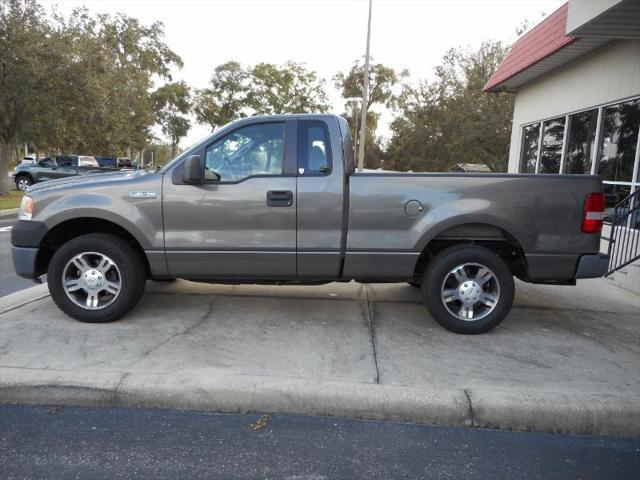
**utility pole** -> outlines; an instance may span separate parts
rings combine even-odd
[[[365,62],[363,95],[362,104],[362,110],[360,132],[360,141],[358,157],[358,170],[362,173],[364,166],[364,157],[366,133],[366,122],[369,90],[369,68],[370,46],[371,21],[372,7],[372,0],[369,0],[369,8],[368,19],[367,36]]]

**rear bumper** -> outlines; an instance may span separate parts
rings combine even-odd
[[[575,283],[575,279],[602,277],[607,272],[609,260],[608,255],[600,254],[587,254],[583,255],[575,254],[528,254],[526,257],[528,270],[526,281],[534,283],[546,283],[569,284]]]
[[[595,254],[593,255],[585,255],[581,256],[578,262],[575,278],[595,278],[604,276],[607,271],[609,263],[609,256],[605,254]]]
[[[37,277],[36,270],[36,261],[38,252],[38,248],[12,246],[11,249],[14,268],[17,275],[26,278],[33,279]]]

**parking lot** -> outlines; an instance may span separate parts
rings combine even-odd
[[[147,292],[136,309],[120,321],[109,324],[83,324],[66,317],[55,306],[43,286],[0,300],[0,400],[6,403],[66,403],[84,405],[141,406],[218,411],[264,411],[404,420],[438,424],[584,433],[638,434],[640,430],[640,339],[639,298],[602,280],[589,280],[576,287],[534,286],[519,282],[515,308],[503,324],[490,333],[477,336],[456,335],[441,328],[429,317],[418,290],[403,284],[332,284],[321,286],[232,286],[199,284],[182,281],[148,284]]]

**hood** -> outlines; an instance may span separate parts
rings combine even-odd
[[[91,174],[75,176],[57,180],[50,180],[32,185],[27,191],[27,194],[60,189],[80,186],[89,188],[107,183],[123,183],[129,181],[134,181],[144,176],[156,174],[156,172],[145,170],[131,170],[123,171]]]
[[[17,165],[14,169],[14,171],[21,171],[34,169],[37,165],[35,162],[33,163],[21,163]]]

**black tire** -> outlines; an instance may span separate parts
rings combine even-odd
[[[32,185],[34,183],[33,182],[30,176],[25,174],[20,175],[16,176],[15,180],[16,188],[21,191],[26,191],[28,187]]]
[[[415,288],[419,288],[421,287],[421,283],[412,281],[408,281],[407,284]]]
[[[423,277],[422,290],[426,305],[433,318],[441,325],[452,332],[464,334],[478,334],[486,332],[496,327],[508,314],[513,303],[515,288],[512,274],[508,266],[499,256],[489,249],[478,246],[458,245],[446,249],[437,254],[428,264]],[[453,277],[451,272],[457,267],[463,265],[469,265],[466,269],[471,271],[479,265],[489,269],[493,275],[486,285],[475,282],[477,278],[469,278],[470,288],[480,288],[479,295],[484,295],[484,290],[492,286],[495,294],[495,284],[500,289],[494,307],[490,307],[481,302],[476,303],[473,308],[479,307],[478,319],[470,319],[466,320],[461,318],[462,308],[456,316],[451,311],[458,305],[463,306],[461,290],[464,280],[460,281],[459,286],[450,289],[459,294],[447,307],[441,295],[445,287],[445,281],[450,282]],[[482,316],[482,311],[487,312]]]
[[[117,320],[136,305],[144,291],[147,277],[146,269],[140,254],[128,243],[115,235],[98,233],[85,235],[72,239],[58,248],[50,262],[47,273],[47,279],[50,294],[57,305],[64,313],[77,320],[90,323],[102,323]],[[66,292],[63,283],[63,273],[66,265],[73,257],[85,252],[95,252],[106,256],[113,260],[118,269],[121,285],[118,294],[112,302],[103,308],[93,310],[77,305]]]

